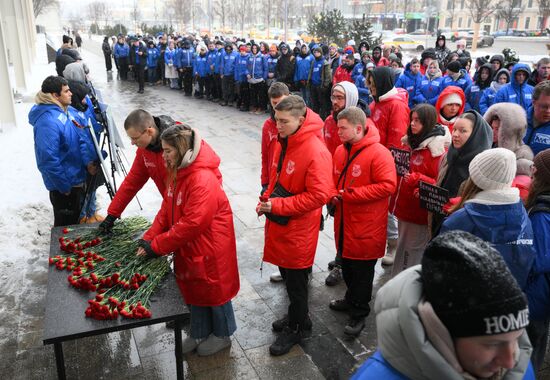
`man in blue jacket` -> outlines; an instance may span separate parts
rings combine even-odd
[[[136,79],[138,83],[138,93],[144,93],[145,69],[147,62],[147,49],[137,38],[133,37],[129,55],[130,63],[130,68],[134,71]]]
[[[129,63],[128,59],[129,55],[129,46],[125,42],[123,35],[119,35],[117,43],[114,48],[114,55],[115,61],[119,70],[119,74],[120,80],[127,80],[128,65]]]
[[[396,82],[394,87],[402,88],[406,90],[409,94],[408,101],[409,108],[413,108],[413,101],[415,97],[417,92],[421,86],[422,80],[422,76],[420,73],[420,61],[416,58],[414,58],[406,65],[405,70],[400,76]]]
[[[535,156],[542,151],[550,148],[550,80],[545,80],[547,81],[540,82],[534,89],[532,96],[533,97],[531,107],[527,110],[528,126],[524,139],[525,144],[529,145]]]
[[[96,175],[97,169],[94,163],[94,159],[81,133],[73,123],[68,113],[68,108],[71,103],[71,93],[67,82],[64,78],[57,76],[49,76],[43,82],[40,90],[35,97],[36,105],[34,105],[29,114],[29,122],[34,128],[34,143],[37,166],[42,175],[45,186],[50,193],[50,199],[54,212],[54,226],[78,224],[84,192],[84,185],[86,177],[86,169],[92,175]]]
[[[182,47],[179,51],[176,59],[185,96],[191,96],[193,87],[193,68],[195,55],[195,51],[191,45],[190,41],[186,39],[182,43]]]
[[[305,102],[308,107],[311,106],[310,93],[309,87],[307,82],[311,65],[314,58],[312,54],[310,54],[307,44],[303,44],[300,49],[300,53],[296,57],[295,61],[296,61],[295,67],[294,80],[295,86],[300,89],[301,95]]]
[[[247,52],[247,48],[244,44],[239,47],[239,54],[235,61],[235,71],[234,76],[237,95],[237,99],[236,106],[240,111],[245,112],[249,111],[250,101],[249,84],[247,78],[247,74],[248,70],[247,68],[249,55],[251,55]]]
[[[531,72],[529,66],[523,63],[519,63],[514,65],[511,75],[510,82],[499,90],[495,96],[495,103],[506,102],[512,102],[521,105],[526,111],[531,107],[532,99],[533,87],[528,84],[527,81]]]
[[[223,54],[221,58],[221,66],[220,70],[222,83],[222,89],[223,101],[219,104],[222,106],[231,106],[233,105],[235,89],[235,72],[236,60],[238,56],[238,53],[233,51],[233,47],[231,43],[227,43]]]

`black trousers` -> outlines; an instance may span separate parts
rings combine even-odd
[[[248,109],[250,105],[250,90],[248,82],[242,82],[237,84],[238,91],[237,98],[237,107]]]
[[[105,64],[107,72],[112,70],[112,65],[111,54],[106,54],[104,53]]]
[[[136,80],[137,81],[139,86],[139,90],[143,90],[144,89],[145,75],[145,66],[143,65],[134,65],[133,68],[135,74]]]
[[[257,83],[252,83],[249,85],[250,91],[250,106],[254,108],[260,108],[261,110],[265,110],[267,106],[267,100],[266,83],[264,81]]]
[[[205,88],[207,79],[207,77],[200,77],[200,75],[197,79],[198,89],[198,93],[196,90],[195,92],[195,96],[203,96],[205,92]]]
[[[214,99],[222,99],[223,97],[222,86],[222,82],[220,74],[214,74],[214,90],[213,95]]]
[[[311,104],[311,108],[314,112],[318,113],[324,121],[329,114],[331,109],[330,98],[326,96],[329,90],[320,86],[312,85],[310,91]]]
[[[214,88],[214,74],[210,74],[205,77],[205,94],[208,99],[213,98]]]
[[[279,267],[279,270],[285,282],[287,292],[290,302],[288,307],[289,327],[293,330],[302,330],[306,320],[308,319],[309,308],[308,307],[308,277],[311,272],[312,268],[298,269],[292,269]]]
[[[193,71],[192,67],[184,67],[183,69],[182,86],[183,84],[184,93],[190,95],[192,94],[193,84]]]
[[[160,61],[159,59],[159,63],[157,66],[157,78],[162,81],[163,86],[167,82],[165,78],[165,68],[164,61],[162,58]]]
[[[550,326],[550,319],[545,320],[530,320],[527,328],[526,328],[529,339],[533,348],[533,351],[531,357],[531,361],[536,374],[543,366],[547,347],[549,324]]]
[[[347,288],[345,299],[351,306],[349,313],[350,317],[355,319],[367,317],[370,312],[370,308],[369,303],[371,299],[375,265],[377,260],[355,260],[342,257],[342,272]]]
[[[79,223],[80,212],[84,195],[84,189],[81,187],[73,187],[69,195],[66,195],[57,191],[50,191],[50,199],[54,212],[54,226],[65,226]]]
[[[231,75],[227,76],[227,75],[222,78],[222,88],[223,100],[226,102],[233,102],[234,100],[235,88],[235,84],[234,77]]]
[[[118,60],[118,62],[120,77],[121,80],[127,80],[128,72],[128,57],[119,57]]]

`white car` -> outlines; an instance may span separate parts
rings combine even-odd
[[[419,52],[424,51],[424,45],[423,43],[412,38],[408,36],[397,36],[390,39],[384,39],[382,43],[386,46],[397,46],[404,50],[413,50]]]

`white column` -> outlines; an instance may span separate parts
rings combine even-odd
[[[34,62],[36,54],[35,50],[36,50],[34,45],[35,33],[32,28],[29,12],[28,5],[26,0],[21,0],[21,5],[22,11],[25,30],[25,34],[26,40],[28,44],[29,50],[28,49],[31,62],[32,63]]]
[[[34,58],[36,59],[36,34],[37,36],[35,20],[34,11],[32,3],[32,0],[25,0],[25,3],[27,11],[28,21],[30,32],[30,38],[32,46],[32,50],[31,50]]]
[[[6,80],[0,80],[0,96],[3,101],[0,101],[0,131],[9,126],[16,126],[16,117],[13,97],[12,90],[10,85],[7,54],[7,49],[5,41],[7,37],[4,35],[3,14],[2,8],[0,8],[0,78],[6,78]]]
[[[19,47],[21,51],[23,59],[23,66],[26,73],[30,73],[32,64],[30,56],[30,50],[31,48],[27,42],[27,36],[28,32],[25,26],[24,16],[22,6],[21,0],[12,0],[13,5],[15,10],[15,14],[17,27],[17,36],[19,43]]]
[[[8,0],[6,1],[0,1],[0,11],[2,14],[2,20],[4,31],[4,45],[9,59],[9,63],[13,65],[15,74],[16,86],[17,90],[21,92],[25,91],[27,87],[27,78],[24,66],[22,53],[18,36],[17,24],[15,15],[14,0]]]

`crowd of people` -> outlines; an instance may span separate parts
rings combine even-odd
[[[545,358],[550,320],[550,241],[550,58],[542,58],[534,71],[511,55],[476,58],[474,75],[470,75],[472,61],[461,40],[452,53],[441,35],[433,48],[410,60],[402,72],[403,55],[383,46],[350,43],[342,49],[334,44],[271,45],[217,40],[200,41],[161,34],[158,43],[148,38],[119,37],[114,49],[104,50],[106,61],[113,54],[122,81],[131,65],[142,93],[146,70],[151,83],[166,84],[185,93],[258,113],[270,112],[262,128],[260,196],[255,212],[266,217],[263,260],[279,267],[270,280],[284,282],[289,299],[288,314],[271,324],[278,337],[268,350],[273,356],[284,355],[312,331],[308,302],[308,286],[320,232],[324,227],[323,207],[334,219],[335,259],[329,263],[328,287],[344,281],[346,293],[328,303],[329,309],[349,315],[342,333],[353,338],[361,333],[370,312],[375,265],[379,259],[391,269],[392,279],[378,291],[375,304],[379,349],[355,375],[357,379],[456,378],[532,379]],[[191,311],[191,331],[183,351],[209,355],[229,346],[236,326],[231,300],[240,290],[231,206],[221,185],[220,159],[195,128],[164,115],[156,117],[139,108],[128,115],[123,128],[137,151],[133,165],[108,208],[99,230],[107,234],[133,197],[151,177],[164,200],[152,226],[140,241],[138,254],[150,257],[174,253],[177,283]],[[92,151],[79,121],[96,118],[86,82],[71,75],[70,65],[83,66],[77,58],[45,81],[28,118],[35,131],[36,160],[53,204],[56,225],[78,223],[89,177],[97,174],[97,151]],[[421,201],[424,185],[448,194],[440,210],[431,209]],[[59,57],[73,54],[62,48]]]

